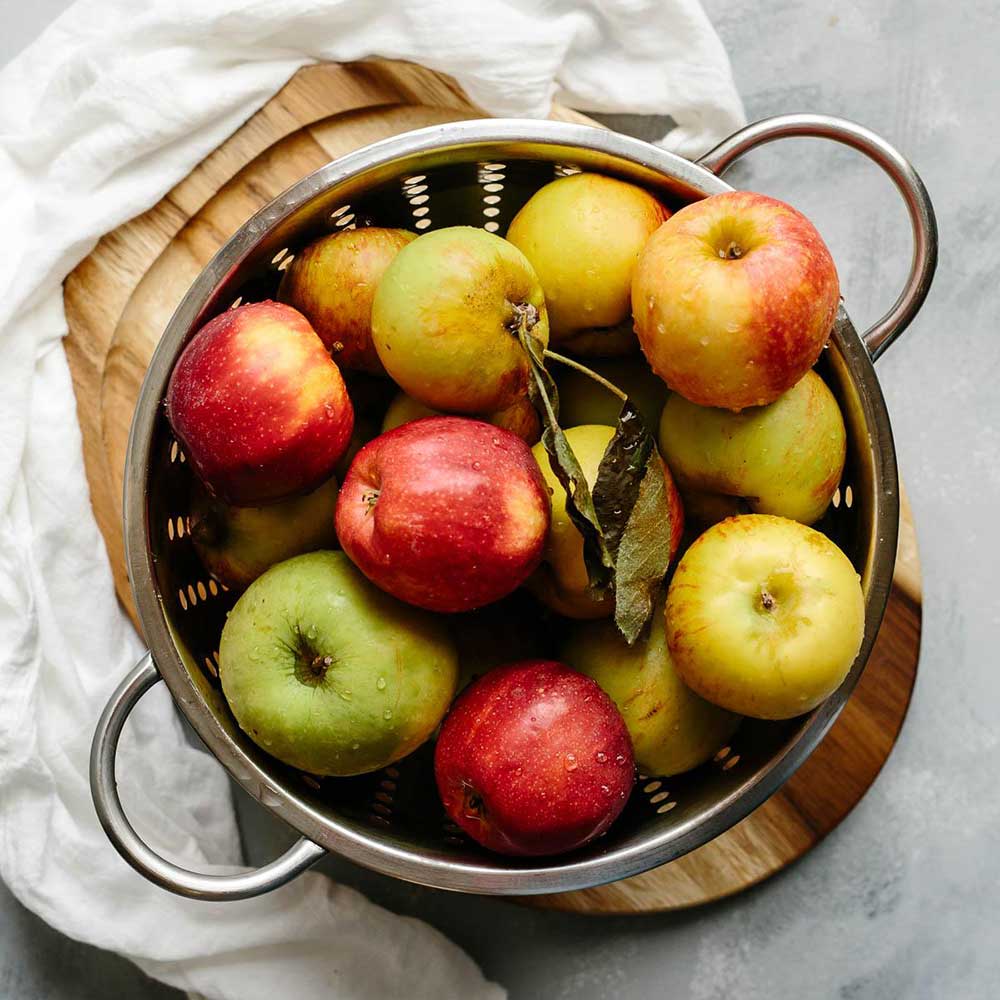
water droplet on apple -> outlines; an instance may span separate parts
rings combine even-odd
[[[601,785],[601,790],[604,795],[610,796],[611,790],[609,786],[605,785]]]
[[[708,338],[701,338],[700,340],[700,344],[702,347],[706,347],[710,344]]]
[[[477,471],[481,469],[481,463],[478,461],[474,461],[472,464],[473,469]]]
[[[376,686],[378,690],[384,690],[386,686],[386,681],[384,677],[379,677],[376,682]]]
[[[392,713],[391,709],[386,708],[383,712],[383,719],[388,720],[392,719]]]
[[[578,766],[575,755],[569,752],[566,756],[566,760],[565,767],[567,771],[574,771]]]
[[[352,750],[358,750],[360,747],[360,743],[356,742],[352,744]]]
[[[599,763],[605,763],[608,759],[606,754],[602,752],[597,752],[595,756],[595,760]]]
[[[615,759],[615,761],[618,765],[624,763],[625,759],[624,755],[618,754]]]

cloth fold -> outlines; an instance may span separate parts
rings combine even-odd
[[[116,602],[108,560],[89,505],[70,376],[60,341],[67,331],[60,283],[103,233],[151,206],[307,62],[383,56],[410,59],[453,74],[477,103],[497,115],[546,115],[552,96],[581,109],[669,114],[677,124],[664,143],[683,154],[698,154],[743,122],[724,50],[696,0],[567,0],[446,3],[434,0],[181,0],[81,0],[0,73],[0,199],[7,237],[0,272],[0,341],[5,376],[0,402],[0,875],[24,904],[69,936],[123,953],[156,978],[217,1000],[272,1000],[273,996],[493,1000],[503,995],[458,948],[421,921],[395,916],[315,872],[264,898],[214,905],[177,898],[144,881],[115,854],[97,823],[88,791],[87,760],[93,726],[111,690],[141,653],[141,644]],[[119,777],[126,808],[155,848],[191,867],[232,866],[239,863],[239,843],[226,777],[209,755],[188,745],[165,690],[154,689],[133,714],[119,750]]]

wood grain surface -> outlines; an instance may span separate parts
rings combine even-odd
[[[376,61],[349,65],[317,65],[300,70],[285,87],[151,209],[106,235],[65,281],[65,300],[69,331],[66,348],[74,383],[93,507],[110,555],[118,595],[131,617],[136,620],[125,567],[121,525],[123,468],[128,432],[141,380],[162,330],[185,291],[214,253],[251,214],[307,173],[360,146],[418,126],[482,116],[450,78],[411,64]],[[684,858],[640,876],[595,889],[526,900],[529,904],[590,913],[635,913],[680,908],[724,897],[759,882],[799,858],[841,821],[869,787],[890,752],[903,721],[916,673],[921,625],[919,561],[912,519],[904,497],[897,567],[888,611],[868,668],[846,708],[818,749],[780,792],[730,831]],[[573,111],[556,107],[552,117],[575,121],[590,121]]]

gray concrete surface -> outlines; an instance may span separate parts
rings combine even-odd
[[[917,164],[938,206],[942,262],[931,298],[915,325],[878,365],[919,530],[925,587],[925,626],[921,671],[912,709],[896,751],[872,791],[839,829],[794,868],[739,898],[685,914],[642,918],[591,919],[539,913],[508,903],[437,893],[397,883],[334,861],[327,870],[395,910],[424,917],[464,945],[515,998],[690,998],[694,1000],[989,1000],[1000,991],[1000,798],[996,790],[1000,688],[997,665],[1000,472],[1000,338],[996,335],[997,253],[990,241],[1000,229],[996,179],[1000,150],[995,121],[1000,68],[994,52],[999,10],[994,2],[941,3],[934,0],[848,0],[837,5],[811,0],[704,0],[728,48],[750,117],[796,110],[819,110],[855,118],[888,136]],[[898,291],[909,252],[904,213],[890,185],[857,156],[810,141],[795,141],[752,155],[737,182],[792,201],[815,219],[839,262],[848,309],[859,327],[875,319]],[[121,960],[64,940],[22,910],[0,888],[0,995],[11,999],[168,996]],[[10,57],[61,7],[60,0],[19,6],[3,0],[0,61]],[[238,800],[250,858],[269,858],[289,838],[259,808]],[[653,127],[630,118],[630,132]]]

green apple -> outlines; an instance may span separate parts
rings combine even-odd
[[[541,424],[537,412],[527,396],[522,396],[506,409],[480,418],[494,425],[510,431],[530,444],[534,444],[539,439],[541,432]],[[399,392],[390,404],[385,414],[381,428],[383,433],[409,422],[429,416],[441,415],[441,411],[435,410],[419,402],[404,392]]]
[[[519,341],[518,331],[522,326],[545,345],[548,341],[548,321],[542,288],[528,260],[516,247],[496,235],[474,227],[458,226],[425,233],[399,251],[379,282],[372,308],[372,340],[388,375],[408,394],[425,405],[447,413],[480,414],[504,410],[526,394],[530,377],[529,359]]]
[[[593,678],[616,704],[624,719],[632,741],[636,762],[641,771],[652,776],[670,776],[687,771],[709,759],[730,737],[739,723],[740,717],[706,701],[685,685],[678,675],[667,646],[664,624],[664,603],[661,598],[647,635],[630,647],[610,621],[587,622],[574,627],[563,645],[560,658],[569,665]]]
[[[840,686],[858,654],[865,628],[864,597],[858,576],[848,557],[823,534],[794,520],[767,515],[751,514],[728,519],[704,531],[681,558],[669,588],[666,607],[667,643],[682,680],[703,698],[739,714],[764,719],[786,719],[812,710]]]
[[[212,576],[231,588],[243,589],[275,563],[303,553],[336,545],[334,518],[338,487],[336,478],[332,478],[311,493],[261,508],[232,506],[212,497],[198,485],[193,492],[190,513],[192,541],[203,563]]]
[[[344,776],[374,771],[412,752],[433,733],[446,712],[454,694],[458,669],[457,653],[441,619],[397,601],[368,582],[343,553],[325,551],[302,555],[274,566],[255,581],[240,598],[225,622],[220,647],[220,677],[224,694],[239,725],[261,748],[288,765],[314,774]]]
[[[631,323],[631,280],[638,257],[648,239],[670,213],[655,197],[640,187],[614,178],[585,172],[554,180],[537,191],[514,217],[506,237],[525,254],[539,276],[548,306],[553,345],[578,353],[608,356],[633,352],[639,347]]]
[[[751,512],[777,515],[812,524],[824,514],[839,483],[846,455],[846,430],[836,399],[819,375],[811,371],[771,404],[737,412],[700,406],[675,393],[668,399],[660,420],[659,447],[681,491],[689,515],[707,514],[710,521],[719,513],[733,513],[732,502],[716,505],[715,512],[696,501],[688,503],[689,492],[743,500]]]
[[[567,426],[590,424],[615,425],[621,409],[621,399],[584,373],[553,361],[549,366],[555,376],[559,393],[560,421]],[[655,432],[669,392],[667,386],[649,367],[641,355],[627,358],[587,358],[586,365],[630,396],[651,432]]]

